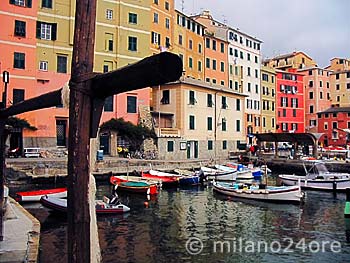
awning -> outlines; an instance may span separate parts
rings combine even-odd
[[[322,135],[323,134],[318,133],[312,134],[314,133],[257,133],[253,135],[257,138],[258,141],[279,142],[289,142],[294,143],[296,142],[300,144],[304,143],[313,145]]]

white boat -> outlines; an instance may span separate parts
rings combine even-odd
[[[284,185],[294,185],[298,184],[299,179],[301,183],[301,187],[305,189],[326,190],[341,191],[345,191],[346,188],[350,188],[350,174],[346,173],[329,172],[326,167],[324,163],[320,162],[315,162],[310,170],[306,172],[306,176],[300,176],[293,174],[292,175],[288,174],[280,174],[279,177]]]
[[[223,171],[230,172],[234,172],[234,174],[232,174],[232,181],[241,180],[252,180],[254,179],[253,172],[251,169],[245,168],[242,166],[238,169],[236,168],[223,165],[215,165],[215,169],[216,168]],[[217,181],[223,180],[222,177],[217,177]],[[239,167],[238,165],[237,167]]]
[[[54,188],[52,189],[37,190],[21,192],[17,192],[15,196],[15,200],[18,202],[39,202],[42,196],[48,196],[60,198],[66,198],[67,196],[67,188]]]
[[[96,214],[112,214],[125,213],[130,211],[129,207],[123,204],[118,201],[110,200],[109,198],[105,197],[104,196],[103,200],[96,200],[95,202]],[[67,212],[67,199],[56,198],[56,197],[43,196],[40,200],[40,201],[43,205],[44,206],[58,212]]]
[[[237,176],[236,171],[224,171],[219,169],[206,167],[202,167],[199,169],[201,169],[205,176],[207,180],[227,181],[235,181]]]
[[[225,195],[231,196],[239,198],[249,199],[270,202],[279,202],[296,203],[300,203],[303,199],[303,194],[301,191],[300,186],[267,186],[263,185],[259,186],[250,186],[242,184],[236,184],[220,182],[213,181],[213,188],[215,191]]]

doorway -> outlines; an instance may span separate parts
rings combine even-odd
[[[101,133],[100,136],[100,150],[103,150],[103,153],[106,154],[110,154],[110,134],[106,132],[107,133]]]
[[[66,138],[67,120],[56,120],[56,128],[57,146],[67,147],[66,146]]]
[[[198,141],[187,141],[187,159],[197,159],[199,154],[198,147]]]

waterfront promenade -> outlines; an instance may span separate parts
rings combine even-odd
[[[28,212],[12,198],[9,197],[5,214],[4,226],[4,240],[0,242],[0,262],[25,262],[32,263],[37,262],[39,249],[40,229],[40,222]]]

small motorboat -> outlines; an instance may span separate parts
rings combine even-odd
[[[302,176],[297,175],[293,174],[280,174],[279,177],[284,185],[296,185],[300,179],[302,189],[303,188],[306,189],[322,190],[343,191],[350,187],[350,174],[346,173],[329,172],[327,168],[324,163],[320,162],[315,162],[312,166],[308,172],[304,163],[304,168],[306,172],[306,175]]]
[[[17,192],[15,195],[15,200],[18,202],[39,202],[42,196],[47,196],[52,197],[63,198],[67,197],[67,188],[56,188],[52,189],[38,190],[31,191]]]
[[[110,200],[108,197],[104,197],[103,200],[96,200],[96,205],[95,203],[96,210],[96,214],[116,214],[125,213],[130,211],[129,207],[117,201],[117,198],[113,199]],[[67,211],[67,199],[65,199],[54,197],[44,196],[40,198],[40,203],[41,201],[42,205],[55,211],[60,212],[66,213]]]
[[[139,177],[133,176],[110,176],[110,181],[113,185],[117,185],[119,191],[132,192],[130,193],[152,194],[156,194],[158,193],[158,189],[161,185],[161,181],[150,180],[146,178]]]
[[[231,196],[239,198],[250,199],[269,202],[300,203],[303,199],[303,193],[302,193],[299,185],[295,186],[267,186],[262,184],[258,185],[251,185],[239,183],[231,183],[219,182],[213,181],[213,188],[215,191],[225,195]]]

